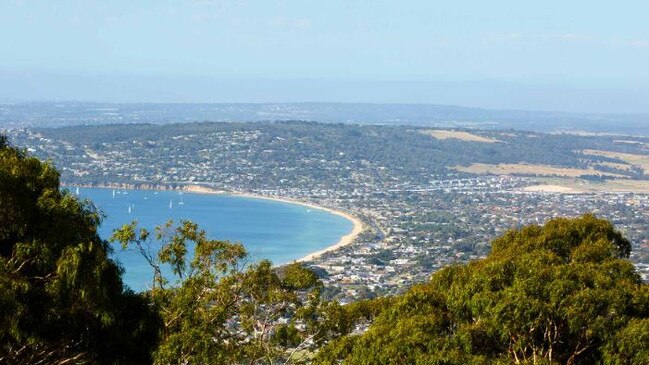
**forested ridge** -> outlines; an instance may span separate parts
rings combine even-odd
[[[601,150],[644,155],[646,139],[635,138],[643,143],[632,144],[615,142],[618,137],[536,133],[507,130],[467,130],[480,136],[495,139],[499,143],[478,143],[456,139],[437,139],[425,134],[426,129],[418,127],[333,124],[297,121],[270,123],[190,123],[159,125],[149,124],[82,126],[37,129],[12,133],[13,139],[33,148],[40,158],[50,158],[67,173],[63,176],[67,183],[88,184],[110,182],[131,182],[163,183],[195,180],[221,183],[230,179],[240,188],[302,188],[315,186],[351,189],[365,181],[381,186],[396,181],[410,181],[422,184],[449,174],[466,177],[472,175],[456,171],[455,166],[468,166],[474,163],[497,164],[537,164],[568,168],[597,168],[600,173],[618,174],[627,178],[642,179],[646,177],[643,170],[615,168],[605,164],[624,162],[618,159],[599,155],[585,155],[582,150]],[[353,179],[358,175],[366,176],[359,182]],[[238,179],[242,175],[251,175],[246,179]],[[246,166],[255,166],[252,171]]]
[[[649,286],[642,283],[628,257],[632,245],[613,225],[592,215],[551,220],[542,226],[530,226],[510,231],[492,242],[490,254],[484,259],[441,269],[427,283],[415,286],[402,295],[341,305],[321,299],[322,286],[313,272],[297,264],[275,269],[267,260],[250,264],[243,245],[210,238],[192,222],[170,222],[150,231],[130,222],[114,233],[110,244],[96,234],[102,216],[90,202],[82,201],[60,188],[58,172],[48,163],[42,162],[25,152],[10,146],[0,137],[0,363],[99,363],[274,364],[278,363],[355,364],[495,364],[518,363],[564,364],[649,364]],[[149,292],[135,293],[122,285],[120,265],[109,258],[112,250],[130,247],[139,251],[149,262],[154,278]]]

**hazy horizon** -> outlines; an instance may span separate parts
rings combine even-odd
[[[414,104],[455,106],[486,109],[577,113],[582,114],[649,114],[649,105],[645,102],[649,97],[649,88],[629,90],[620,89],[591,91],[582,86],[502,82],[485,80],[461,82],[447,81],[382,80],[232,79],[196,78],[171,80],[167,77],[99,76],[41,75],[26,74],[10,77],[0,74],[0,83],[8,87],[0,89],[0,103],[45,102],[147,103],[207,104],[250,103],[275,103],[280,104],[303,103],[388,104]],[[619,109],[611,105],[625,105]],[[587,98],[582,93],[589,93]]]

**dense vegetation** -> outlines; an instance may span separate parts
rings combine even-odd
[[[110,245],[96,234],[100,216],[90,203],[80,201],[59,186],[59,174],[52,166],[6,144],[6,140],[0,138],[0,362],[7,363],[268,363],[300,362],[362,364],[488,364],[492,363],[641,364],[649,363],[649,291],[627,259],[632,245],[608,222],[589,215],[574,219],[555,219],[542,226],[531,226],[509,232],[492,243],[492,253],[485,259],[444,269],[434,274],[429,283],[414,287],[404,295],[357,302],[346,306],[320,300],[321,287],[314,273],[296,264],[275,270],[268,261],[245,265],[247,256],[241,245],[209,238],[192,222],[168,223],[150,232],[132,223],[115,232],[112,240],[139,251],[151,265],[154,280],[148,293],[135,294],[122,286],[120,266],[110,259]],[[369,325],[368,331],[354,331]]]
[[[158,317],[144,298],[125,289],[122,284],[120,267],[109,258],[110,246],[96,234],[100,216],[91,204],[79,201],[66,191],[60,190],[58,173],[52,166],[13,148],[8,148],[2,138],[0,147],[0,363],[56,363],[67,359],[78,363],[100,359],[105,363],[121,363],[148,362],[157,336],[155,327]]]
[[[429,283],[417,286],[384,307],[367,332],[359,336],[344,336],[328,344],[318,355],[317,363],[327,364],[342,360],[347,364],[477,364],[506,363],[585,364],[648,364],[649,357],[649,287],[641,283],[631,263],[626,261],[631,245],[609,222],[587,215],[576,219],[555,219],[542,226],[531,226],[509,232],[492,243],[492,252],[486,259],[446,268],[434,274]]]
[[[242,245],[225,241],[207,239],[205,233],[192,222],[185,221],[176,226],[171,222],[156,228],[154,243],[150,241],[151,235],[146,229],[138,229],[136,223],[128,224],[115,232],[112,239],[121,242],[123,247],[134,246],[146,258],[154,273],[151,289],[146,293],[162,318],[160,329],[160,343],[154,354],[154,362],[159,364],[186,363],[192,364],[273,363],[290,359],[294,353],[288,350],[304,347],[304,340],[322,336],[316,326],[308,326],[303,332],[296,329],[296,321],[307,322],[316,319],[320,304],[318,278],[314,273],[294,263],[276,271],[269,261],[264,261],[244,267],[246,252]],[[190,247],[194,249],[193,255],[189,254]],[[156,247],[155,242],[163,244]]]

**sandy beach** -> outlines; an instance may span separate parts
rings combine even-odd
[[[188,192],[211,194],[220,194],[269,200],[300,205],[314,209],[322,210],[345,218],[349,220],[353,223],[353,228],[351,232],[345,235],[335,244],[318,251],[314,252],[296,260],[298,262],[304,262],[314,260],[325,253],[333,251],[353,243],[354,239],[366,228],[361,220],[349,213],[324,207],[294,199],[237,192],[217,190],[202,186],[188,185],[183,189]]]
[[[344,236],[335,244],[319,251],[312,253],[301,258],[295,261],[301,262],[310,261],[317,258],[325,253],[333,251],[353,243],[354,239],[365,229],[364,224],[357,218],[351,215],[344,212],[337,211],[325,208],[320,207],[317,209],[323,209],[328,211],[334,214],[340,215],[348,219],[353,222],[353,228],[351,232]]]

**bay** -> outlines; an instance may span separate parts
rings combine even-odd
[[[228,195],[165,191],[89,188],[70,188],[71,192],[78,194],[80,198],[89,198],[105,216],[99,231],[102,238],[108,239],[115,229],[136,219],[140,226],[152,231],[155,226],[163,224],[170,219],[178,222],[182,219],[191,219],[207,232],[209,238],[229,240],[243,243],[253,260],[269,259],[275,264],[287,263],[337,243],[341,237],[352,231],[354,223],[343,217],[323,210],[292,203],[255,198]],[[123,280],[132,289],[139,292],[151,286],[151,269],[143,258],[133,250],[124,251],[115,244],[113,256],[125,269]]]

